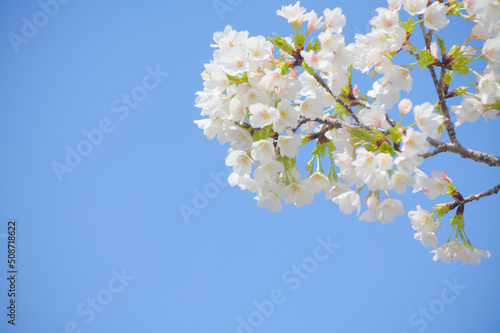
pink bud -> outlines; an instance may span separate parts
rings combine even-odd
[[[433,41],[430,46],[430,51],[432,56],[436,59],[438,59],[438,52],[437,45],[435,41]]]
[[[413,106],[411,100],[406,98],[399,102],[398,108],[399,110],[402,114],[406,114],[410,112]]]
[[[370,195],[366,200],[366,203],[368,208],[371,209],[375,208],[378,204],[379,202],[378,198],[374,195]]]

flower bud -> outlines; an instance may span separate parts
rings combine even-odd
[[[405,98],[399,102],[398,108],[400,112],[404,115],[410,112],[413,106],[413,105],[410,99]]]
[[[449,208],[448,204],[438,204],[433,207],[433,208],[438,214],[439,218],[442,218],[444,215],[448,213],[450,209]]]
[[[374,195],[370,195],[366,200],[366,204],[369,209],[373,209],[374,208],[378,205],[379,201],[379,199]]]

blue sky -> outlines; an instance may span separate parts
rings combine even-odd
[[[285,3],[278,1],[225,1],[227,11],[218,14],[213,1],[186,2],[140,1],[60,1],[56,7],[33,1],[3,1],[0,5],[1,92],[0,145],[2,168],[0,175],[0,274],[7,276],[6,232],[8,219],[17,219],[17,268],[16,327],[7,324],[8,280],[0,279],[0,332],[252,332],[498,332],[500,328],[500,243],[498,239],[498,195],[466,206],[467,233],[474,245],[493,253],[477,267],[438,263],[414,237],[408,217],[399,215],[391,225],[369,224],[341,214],[336,205],[317,195],[313,204],[302,208],[287,207],[275,215],[257,207],[252,194],[230,187],[220,180],[227,172],[224,162],[227,148],[205,138],[193,122],[201,117],[194,105],[195,92],[203,88],[200,74],[212,55],[212,34],[228,24],[251,35],[292,34],[292,28],[275,13]],[[428,159],[423,171],[446,170],[464,196],[486,190],[499,182],[499,171],[452,155]],[[352,42],[354,32],[366,33],[375,8],[385,5],[385,1],[301,1],[307,9],[321,10],[341,6],[347,18],[346,40]],[[479,122],[456,129],[464,145],[498,155],[498,121]],[[423,79],[412,91],[413,103],[434,102],[435,92],[428,89],[429,78],[415,74]],[[421,193],[403,197],[406,211],[420,204],[427,209],[448,199],[443,196],[431,202]],[[195,206],[199,207],[187,224],[179,209],[183,205]],[[9,33],[22,34],[24,30],[30,37],[14,47],[9,40]],[[451,229],[445,222],[438,235],[443,243]],[[24,27],[27,21],[40,23],[37,31]],[[370,82],[360,75],[358,85],[367,87]],[[52,15],[39,14],[44,5]],[[64,165],[57,176],[53,165]],[[84,152],[80,161],[72,151]],[[197,193],[210,194],[204,202]]]

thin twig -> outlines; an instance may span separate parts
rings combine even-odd
[[[455,202],[446,204],[450,210],[451,210],[460,205],[466,204],[466,203],[479,200],[480,199],[491,195],[496,194],[500,191],[500,184],[497,184],[496,186],[490,189],[490,190],[466,197],[461,200],[456,200]]]
[[[329,94],[333,96],[336,102],[340,104],[346,109],[350,116],[354,119],[357,124],[361,124],[356,114],[352,111],[351,107],[344,102],[340,97],[334,95],[330,88],[317,72],[314,72],[314,75],[313,75],[316,80]]]
[[[441,67],[441,71],[439,80],[438,80],[433,64],[429,64],[427,67],[431,75],[434,85],[436,89],[440,106],[444,116],[444,120],[446,129],[451,142],[455,144],[460,145],[456,135],[455,129],[450,117],[450,113],[446,103],[446,94],[444,91],[444,83],[443,81],[446,70],[445,68]],[[427,51],[430,50],[431,43],[433,30],[426,32],[423,19],[423,15],[417,15],[421,21],[420,24],[424,38]]]

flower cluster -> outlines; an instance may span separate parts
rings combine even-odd
[[[404,214],[403,204],[392,193],[403,195],[410,186],[414,192],[423,190],[431,200],[448,192],[453,187],[447,175],[434,170],[431,178],[419,169],[431,145],[429,140],[438,140],[449,125],[440,100],[434,104],[427,102],[414,106],[408,98],[400,99],[400,91],[410,92],[413,84],[411,72],[418,64],[422,68],[438,63],[453,72],[466,72],[475,52],[463,45],[451,48],[447,54],[440,43],[442,59],[438,58],[437,43],[431,42],[421,51],[408,40],[418,23],[413,17],[419,17],[423,29],[441,30],[449,24],[448,15],[461,15],[464,9],[477,24],[473,30],[473,37],[485,39],[482,56],[488,63],[484,73],[478,76],[477,94],[466,94],[460,105],[450,107],[457,118],[456,125],[479,118],[492,119],[498,114],[500,91],[498,67],[500,62],[499,9],[495,1],[481,0],[463,2],[451,1],[446,3],[417,0],[388,0],[387,7],[376,9],[377,15],[370,22],[372,30],[365,35],[357,34],[354,43],[346,45],[342,32],[346,19],[340,8],[325,9],[320,17],[315,11],[308,12],[299,4],[284,6],[276,12],[292,25],[296,35],[284,38],[277,36],[266,39],[262,36],[251,37],[247,31],[235,31],[228,25],[224,31],[215,33],[213,59],[202,74],[205,89],[197,93],[195,104],[205,118],[195,122],[209,139],[217,138],[221,144],[230,143],[225,164],[234,168],[228,183],[254,193],[259,207],[265,207],[271,212],[279,212],[285,203],[300,207],[312,203],[316,194],[323,192],[326,198],[338,204],[342,214],[357,213],[361,221],[391,223],[395,216]],[[436,231],[440,224],[418,205],[417,210],[409,213],[413,228],[417,230],[415,237],[426,247],[437,247]],[[377,78],[369,91],[363,95],[353,83],[353,69]],[[416,57],[417,63],[397,66],[392,58],[403,49]],[[298,166],[299,149],[304,146],[313,146],[312,157],[304,169]],[[401,118],[400,122],[390,119],[388,114],[397,103]],[[446,94],[452,77],[447,75],[438,82]],[[451,257],[450,252],[438,249],[439,258]],[[402,122],[405,115],[412,118],[410,126],[404,126]],[[400,15],[403,10],[410,19],[402,22]],[[457,91],[455,95],[465,94],[465,88]],[[362,204],[367,208],[361,213]]]

